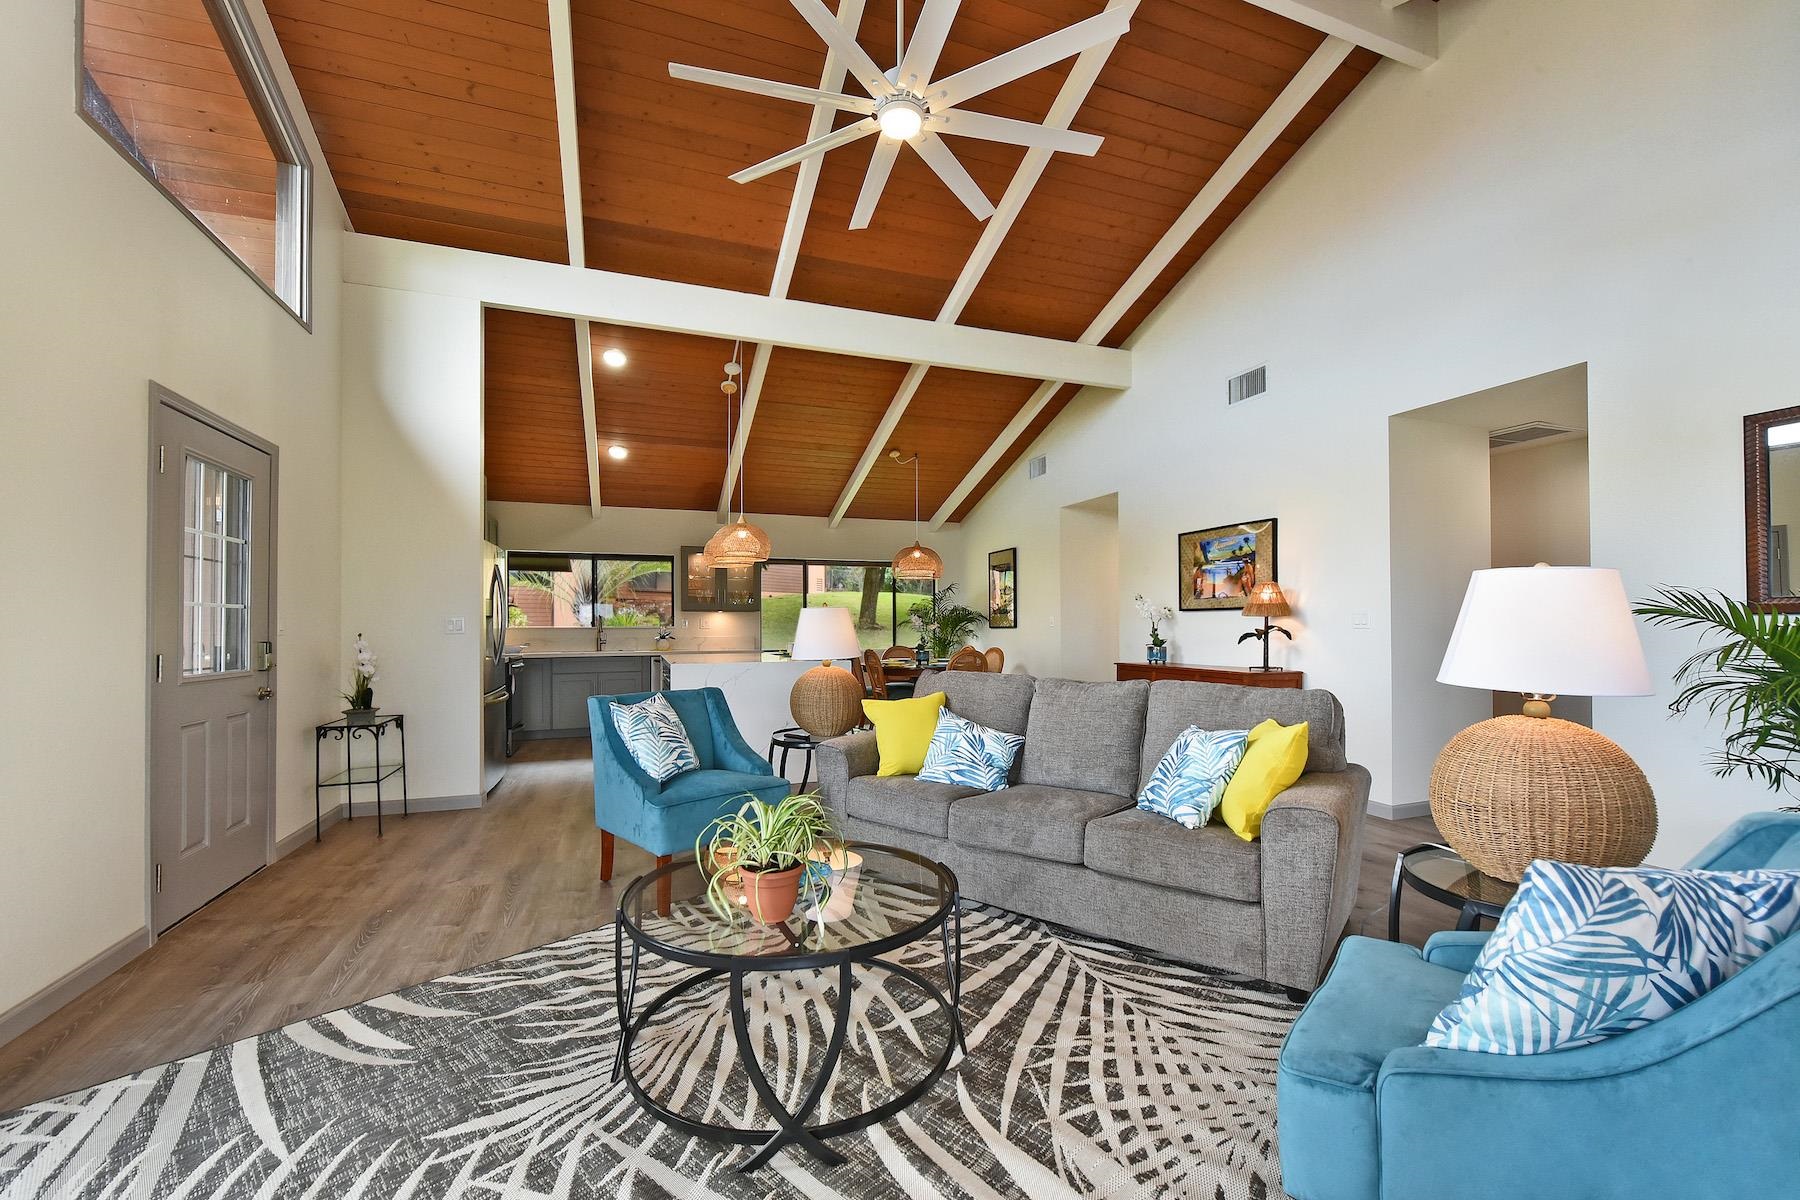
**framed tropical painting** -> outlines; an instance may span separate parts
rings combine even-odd
[[[988,558],[988,581],[989,627],[995,629],[1011,629],[1017,627],[1017,548],[991,552]]]
[[[1178,592],[1181,611],[1240,610],[1256,583],[1276,579],[1276,519],[1270,518],[1178,534]]]

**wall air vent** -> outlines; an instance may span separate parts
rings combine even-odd
[[[1028,478],[1034,479],[1044,476],[1047,472],[1047,455],[1038,455],[1028,460],[1027,468]]]
[[[1263,394],[1267,390],[1265,366],[1259,366],[1228,381],[1228,405],[1234,405]]]
[[[1489,436],[1490,450],[1499,450],[1546,439],[1560,437],[1576,432],[1571,429],[1546,422],[1533,421],[1490,431]]]

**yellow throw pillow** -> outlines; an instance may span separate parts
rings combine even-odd
[[[915,775],[921,770],[945,700],[944,693],[932,693],[928,695],[899,700],[863,700],[863,711],[875,727],[879,756],[879,776]]]
[[[1275,797],[1294,783],[1304,771],[1308,755],[1308,723],[1302,722],[1293,726],[1283,726],[1269,718],[1251,730],[1245,755],[1226,787],[1220,807],[1221,818],[1230,829],[1247,842],[1259,837],[1263,816]]]

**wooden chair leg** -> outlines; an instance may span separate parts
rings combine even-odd
[[[666,874],[658,881],[657,890],[657,908],[660,915],[666,917],[670,915],[672,904],[672,877]],[[658,868],[668,865],[672,860],[672,855],[657,856],[656,864]]]
[[[600,873],[600,879],[604,882],[608,882],[612,879],[615,844],[615,834],[603,830],[601,842]]]

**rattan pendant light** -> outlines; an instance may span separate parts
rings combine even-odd
[[[915,542],[894,555],[891,565],[895,580],[938,580],[944,573],[943,559],[935,550],[924,546],[918,541],[918,531],[920,507],[919,468],[919,456],[916,452],[909,458],[903,459],[898,449],[891,449],[888,457],[903,465],[909,462],[915,467]]]
[[[723,526],[707,541],[703,551],[704,560],[711,566],[728,568],[749,566],[769,560],[772,549],[770,539],[762,528],[747,521],[744,508],[744,471],[741,462],[738,473],[739,493],[739,516]],[[725,377],[720,386],[726,397],[728,470],[732,443],[732,405],[739,388],[737,378],[741,372],[741,342],[734,346],[733,360],[725,365]]]

